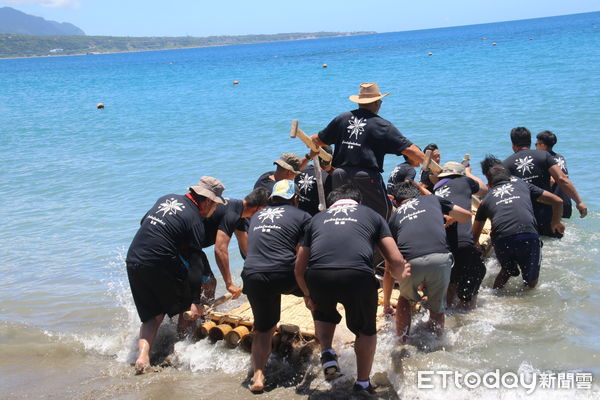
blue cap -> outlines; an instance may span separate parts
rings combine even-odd
[[[290,180],[284,180],[286,179],[275,182],[272,193],[270,197],[275,197],[275,196],[290,200],[295,194],[295,185],[294,181]]]

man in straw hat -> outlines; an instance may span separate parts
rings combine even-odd
[[[197,313],[192,303],[193,291],[200,289],[200,282],[190,282],[190,276],[201,276],[201,274],[191,273],[183,266],[179,257],[180,248],[185,246],[197,251],[201,251],[205,236],[203,218],[211,216],[215,211],[217,204],[225,204],[221,194],[225,188],[219,180],[213,177],[203,176],[196,186],[189,186],[187,195],[169,194],[158,199],[154,205],[145,215],[128,251],[126,259],[128,277],[134,301],[142,323],[138,342],[139,352],[135,365],[136,373],[143,373],[150,365],[150,351],[160,325],[166,313],[171,317],[189,310]]]
[[[339,115],[329,123],[327,127],[311,138],[317,146],[334,145],[333,164],[335,168],[332,179],[333,189],[351,181],[358,187],[363,196],[363,204],[370,207],[387,219],[391,213],[391,203],[387,196],[384,182],[381,176],[385,154],[405,155],[413,166],[417,166],[424,161],[424,155],[420,149],[405,137],[388,121],[377,115],[382,103],[381,99],[390,93],[382,94],[379,90],[377,83],[362,83],[359,88],[359,94],[350,96],[350,101],[357,103],[360,108]]]
[[[460,308],[473,309],[476,305],[476,299],[480,285],[485,275],[486,271],[481,254],[474,246],[471,228],[471,218],[464,223],[459,223],[452,219],[446,229],[447,237],[451,252],[454,258],[454,266],[451,273],[447,297],[447,302],[449,306],[455,305],[457,295],[460,302]],[[442,170],[435,179],[434,194],[453,203],[467,210],[471,210],[472,195],[482,196],[487,193],[487,188],[481,179],[471,174],[471,167],[466,167],[461,163],[450,161],[443,165]]]
[[[280,180],[274,185],[270,200],[270,205],[257,213],[251,219],[248,237],[249,241],[248,251],[242,274],[244,285],[244,292],[248,297],[254,318],[254,335],[251,358],[253,375],[249,389],[256,393],[263,391],[265,383],[264,371],[272,346],[271,342],[276,326],[280,319],[282,294],[300,294],[294,275],[294,265],[296,257],[296,250],[311,218],[309,214],[297,208],[298,198],[296,187],[293,180]]]

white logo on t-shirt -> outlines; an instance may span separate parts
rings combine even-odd
[[[315,182],[316,182],[316,178],[306,173],[303,173],[298,181],[300,191],[306,194],[312,187]]]
[[[364,133],[364,126],[366,126],[366,119],[358,118],[354,117],[351,117],[349,121],[349,125],[346,130],[350,133],[349,140],[354,135],[357,141],[360,134]]]
[[[275,219],[280,219],[285,211],[285,209],[281,207],[277,207],[279,208],[268,208],[263,210],[259,213],[258,217],[261,221],[263,224],[266,220],[270,220],[271,223],[273,223]]]
[[[567,171],[564,158],[560,157],[555,157],[555,160],[562,171],[566,173]]]
[[[357,206],[353,204],[341,204],[343,205],[334,206],[327,210],[327,213],[333,214],[334,218],[338,213],[342,213],[347,216],[350,215],[347,213],[355,212],[357,208]]]
[[[159,209],[157,210],[157,214],[161,212],[163,217],[168,213],[169,215],[173,215],[177,213],[177,211],[182,211],[185,207],[182,203],[178,202],[178,200],[174,198],[170,198],[164,202],[159,205]]]
[[[514,188],[512,184],[505,184],[494,189],[493,194],[494,197],[499,197],[504,198],[504,196],[510,196],[514,190]]]
[[[415,198],[413,198],[404,203],[399,207],[397,212],[405,214],[410,210],[416,211],[416,207],[419,203],[419,201]]]
[[[436,190],[435,194],[439,197],[443,198],[447,198],[451,193],[450,187],[446,186],[444,186]]]
[[[515,162],[515,165],[518,171],[519,171],[523,174],[527,174],[531,173],[533,168],[534,168],[533,159],[531,156],[527,156],[523,158],[517,158]]]

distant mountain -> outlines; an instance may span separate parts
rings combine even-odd
[[[15,9],[8,7],[0,8],[0,33],[9,34],[38,35],[42,36],[55,35],[67,35],[80,36],[85,35],[84,31],[72,24],[45,20],[44,18],[29,15]]]

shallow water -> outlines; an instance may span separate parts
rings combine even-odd
[[[347,98],[361,81],[377,80],[386,96],[381,113],[419,146],[436,141],[442,150],[442,161],[459,160],[468,152],[475,162],[489,152],[505,158],[510,152],[508,131],[521,124],[535,132],[550,128],[560,137],[556,150],[567,158],[572,179],[591,211],[587,219],[570,219],[564,240],[546,240],[540,286],[524,293],[515,279],[499,294],[489,289],[499,266],[490,259],[477,311],[450,314],[444,339],[431,338],[421,326],[427,316],[419,315],[407,349],[410,356],[400,364],[391,362],[397,344],[390,326],[381,333],[374,368],[379,381],[391,380],[392,389],[383,392],[382,398],[598,398],[599,390],[536,390],[532,396],[519,389],[417,389],[417,371],[434,370],[524,372],[592,372],[595,382],[600,372],[599,313],[600,192],[589,161],[600,156],[593,139],[599,137],[600,12],[574,16],[423,31],[283,43],[158,52],[0,61],[0,204],[0,386],[5,398],[113,398],[124,399],[177,397],[212,398],[253,398],[242,385],[249,367],[249,355],[205,342],[176,342],[171,324],[162,326],[156,359],[174,353],[173,366],[145,376],[133,376],[131,368],[139,322],[129,291],[123,259],[142,216],[160,195],[183,192],[202,175],[216,175],[226,184],[229,197],[242,198],[282,151],[306,152],[303,145],[288,138],[290,119],[299,119],[301,128],[310,133],[322,128],[335,115],[352,107]],[[337,345],[345,376],[333,386],[323,381],[314,366],[274,360],[270,371],[277,372],[277,385],[262,398],[348,398],[355,366],[353,351],[339,339]],[[242,260],[232,248],[232,266],[239,283]],[[385,164],[385,178],[399,159],[389,155]],[[98,102],[106,103],[103,112],[95,109]]]

